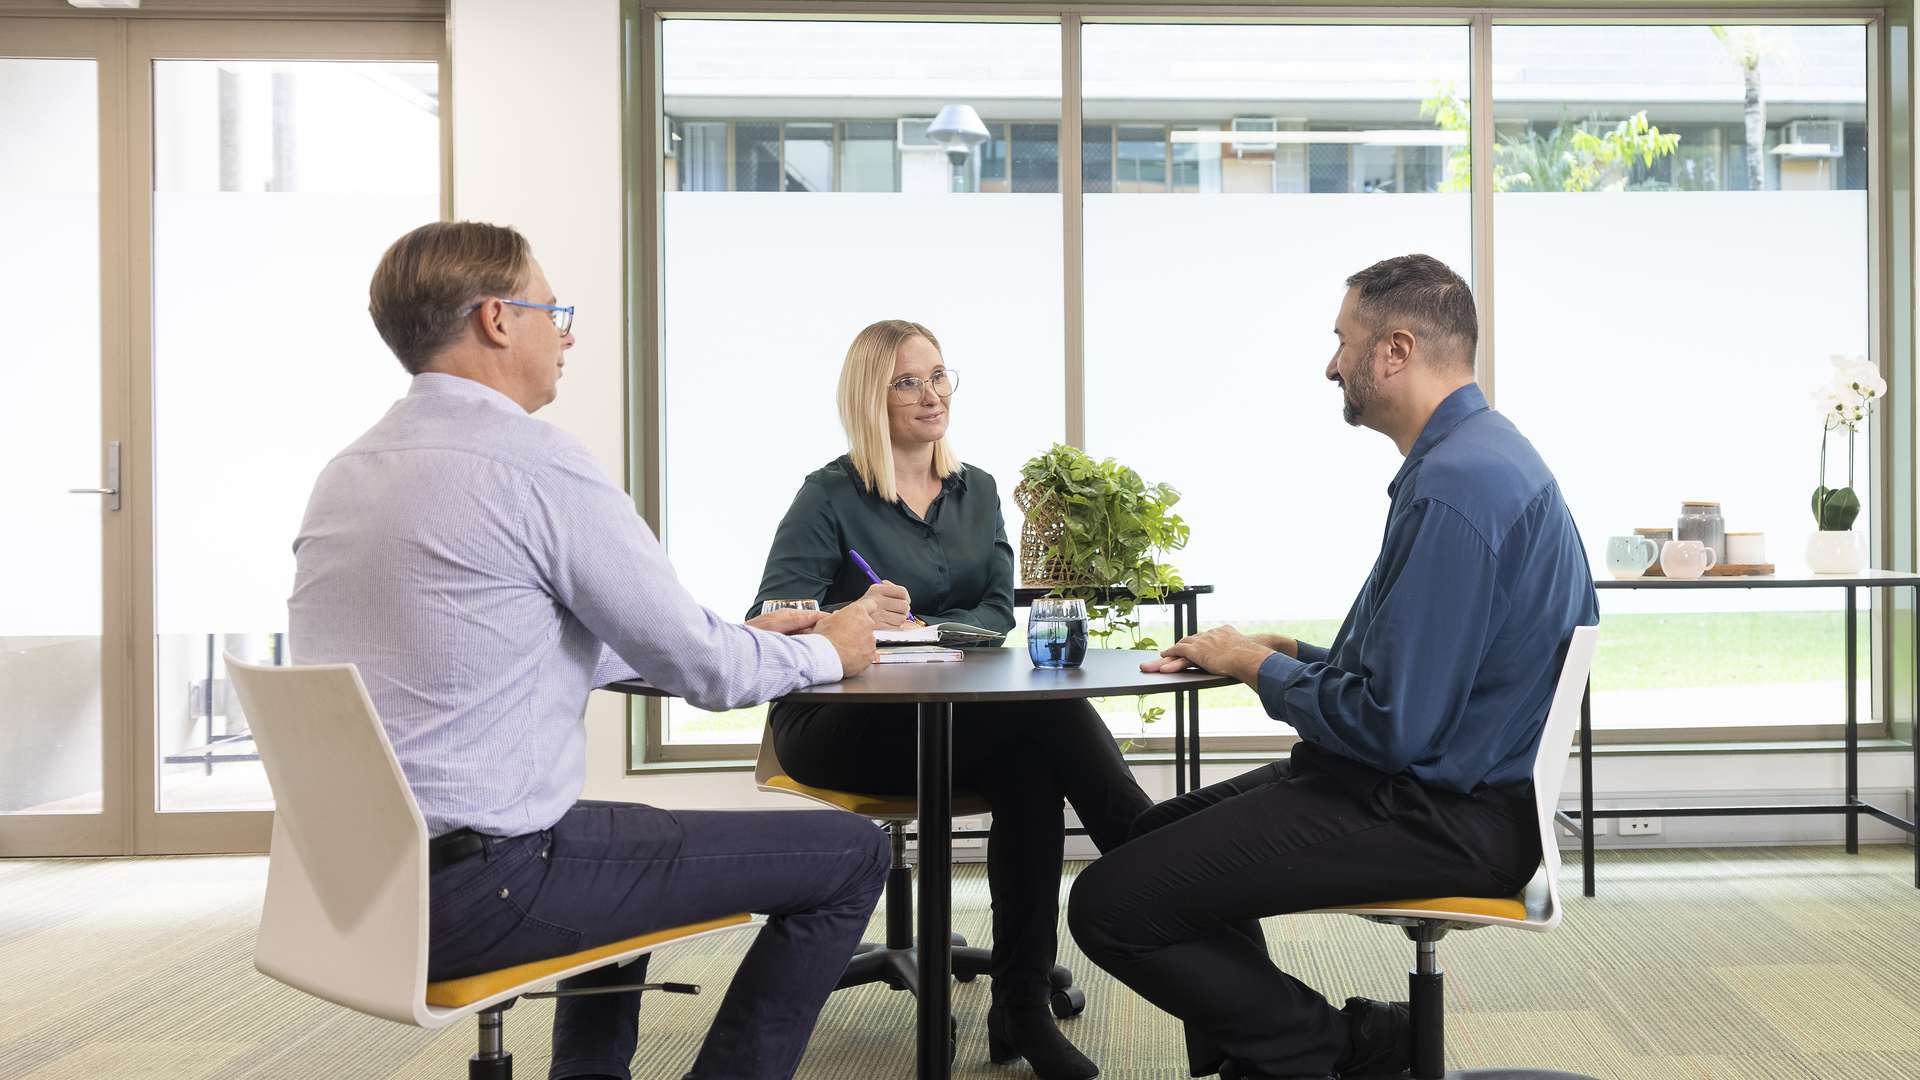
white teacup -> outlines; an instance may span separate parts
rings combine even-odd
[[[1765,534],[1760,532],[1730,532],[1725,535],[1726,549],[1726,563],[1736,565],[1755,565],[1767,563]]]
[[[1671,540],[1663,544],[1660,561],[1663,572],[1668,578],[1684,580],[1699,578],[1717,562],[1713,550],[1697,540]]]

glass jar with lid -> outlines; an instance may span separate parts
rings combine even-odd
[[[1711,549],[1717,562],[1724,562],[1725,552],[1725,525],[1718,502],[1696,501],[1687,501],[1682,504],[1674,535],[1676,540],[1694,540]]]

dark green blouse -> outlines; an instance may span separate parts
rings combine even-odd
[[[908,589],[914,615],[929,623],[956,621],[1003,633],[1013,629],[1014,556],[1006,535],[995,478],[968,464],[946,479],[922,520],[901,502],[885,503],[863,486],[849,458],[844,455],[808,476],[775,533],[751,617],[767,599],[815,598],[826,608],[860,598],[873,584],[848,557],[848,549],[857,550],[879,575]]]

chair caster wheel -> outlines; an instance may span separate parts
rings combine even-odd
[[[956,972],[954,977],[957,982],[964,983],[972,983],[978,978],[977,973],[969,971],[964,973]]]
[[[1079,1015],[1086,1008],[1086,998],[1082,989],[1076,986],[1054,990],[1050,995],[1049,1001],[1052,1012],[1056,1018],[1064,1019]]]

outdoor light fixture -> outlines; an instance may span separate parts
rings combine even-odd
[[[943,107],[927,129],[926,137],[946,151],[949,161],[956,166],[965,165],[972,151],[989,138],[989,133],[975,109],[967,105],[950,105]]]
[[[944,149],[952,168],[951,191],[964,192],[969,189],[967,163],[974,149],[989,139],[989,133],[975,109],[967,105],[949,105],[942,108],[926,130],[928,140]]]

